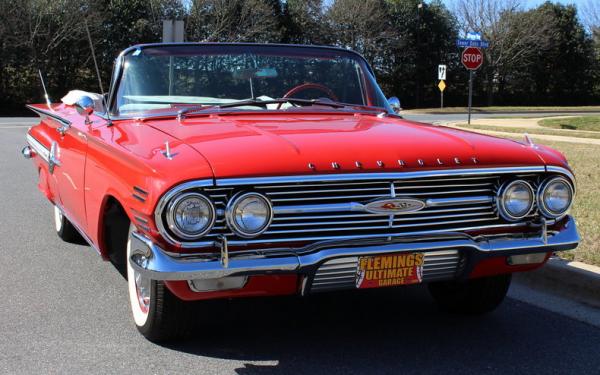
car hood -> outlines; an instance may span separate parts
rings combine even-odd
[[[214,115],[176,120],[145,120],[149,125],[178,139],[192,147],[207,159],[216,178],[323,173],[389,172],[446,168],[496,167],[541,165],[545,162],[530,146],[513,141],[456,129],[413,122],[391,117],[379,117],[371,115],[326,113],[322,114],[242,114]]]

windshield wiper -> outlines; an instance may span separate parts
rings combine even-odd
[[[316,99],[283,98],[278,98],[274,99],[263,100],[257,99],[251,99],[243,100],[235,102],[223,104],[216,106],[219,108],[229,108],[248,105],[251,106],[265,106],[268,104],[280,104],[287,103],[301,105],[321,105],[328,106],[334,108],[341,108],[345,107],[345,105],[331,101]]]
[[[182,109],[177,112],[178,119],[184,118],[183,117],[188,114],[211,109],[218,109],[231,108],[243,106],[259,106],[266,107],[267,104],[279,104],[288,103],[298,105],[319,105],[328,106],[334,108],[343,108],[347,106],[335,102],[317,99],[282,98],[277,98],[275,99],[262,100],[258,99],[246,99],[224,104],[216,105],[193,106]]]

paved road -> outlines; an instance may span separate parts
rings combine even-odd
[[[198,338],[175,345],[161,346],[150,343],[138,334],[130,319],[125,280],[107,263],[102,262],[90,247],[62,243],[54,233],[51,207],[36,189],[34,171],[31,164],[19,155],[27,128],[16,123],[0,126],[0,271],[2,286],[0,290],[0,374],[36,373],[195,374],[352,374],[422,374],[427,373],[496,374],[519,373],[593,374],[600,370],[600,328],[510,298],[493,314],[483,317],[466,317],[443,314],[437,311],[427,294],[419,287],[324,296],[312,299],[267,299],[230,302],[227,315],[206,320],[199,316],[195,326]]]
[[[403,117],[410,120],[427,123],[438,123],[444,121],[467,121],[467,114],[403,114]],[[521,113],[506,113],[500,114],[472,113],[472,119],[490,118],[499,117],[536,117],[559,116],[567,116],[590,115],[592,114],[588,112],[586,113],[540,113],[525,112]],[[598,113],[593,114],[597,115]]]

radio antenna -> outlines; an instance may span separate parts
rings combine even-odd
[[[44,93],[44,95],[46,102],[47,105],[50,110],[53,110],[51,106],[51,103],[49,97],[43,77],[42,73],[40,69],[38,69],[39,76],[40,78]]]
[[[87,19],[84,19],[84,22],[88,39],[90,45],[91,53],[95,68],[98,80],[101,95],[108,123],[107,122],[107,126],[111,126],[113,125],[112,121],[110,117],[110,113],[104,92],[103,86],[97,60],[95,55],[95,51],[87,21]]]

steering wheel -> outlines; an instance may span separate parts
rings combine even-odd
[[[283,98],[287,98],[291,97],[299,92],[304,91],[310,89],[315,89],[320,91],[324,93],[331,99],[335,101],[339,101],[338,97],[334,93],[331,89],[324,85],[317,83],[305,83],[296,86],[291,89],[286,93],[284,94]],[[280,109],[283,103],[279,103],[277,109]]]

